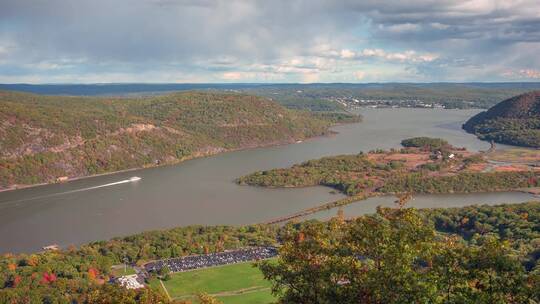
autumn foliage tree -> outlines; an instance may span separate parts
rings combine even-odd
[[[307,223],[299,232],[293,229],[288,233],[284,233],[284,242],[277,262],[271,261],[262,262],[259,266],[265,277],[273,282],[272,290],[285,303],[478,303],[534,303],[540,299],[531,284],[538,277],[527,272],[514,252],[507,243],[490,236],[481,239],[475,246],[458,237],[443,235],[435,231],[427,218],[414,209],[378,209],[377,214],[362,217],[346,224],[336,220],[327,223]]]

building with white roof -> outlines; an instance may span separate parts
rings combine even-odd
[[[142,288],[146,287],[137,280],[138,276],[137,274],[132,274],[134,275],[128,275],[117,278],[116,281],[122,286],[128,289],[136,289]]]

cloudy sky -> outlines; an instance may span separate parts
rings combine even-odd
[[[0,83],[93,83],[116,82],[347,82],[527,81],[540,81],[540,0],[534,0],[320,0],[222,0],[0,0]]]

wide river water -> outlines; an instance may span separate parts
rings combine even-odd
[[[194,224],[246,224],[255,223],[288,214],[340,198],[342,194],[331,194],[328,187],[313,187],[297,189],[268,189],[235,185],[234,178],[259,170],[289,166],[298,162],[330,155],[353,153],[379,148],[399,147],[400,139],[416,136],[430,136],[446,138],[454,146],[464,146],[472,150],[488,149],[489,145],[462,131],[460,127],[465,120],[479,111],[472,110],[414,109],[366,109],[358,111],[365,117],[362,123],[339,126],[333,129],[339,133],[333,136],[316,138],[295,144],[225,153],[211,157],[187,161],[178,165],[141,170],[83,179],[63,184],[56,184],[0,193],[0,252],[36,251],[43,246],[55,243],[64,246],[131,234],[147,230]],[[482,194],[420,196],[411,202],[410,206],[427,207],[444,207],[468,205],[478,203],[516,203],[535,199],[532,195],[520,193],[490,193]],[[393,198],[386,197],[355,203],[345,208],[346,215],[355,215],[373,211],[377,205],[391,205]],[[142,177],[141,181],[130,183],[115,183],[134,176]],[[331,211],[315,217],[324,217],[336,212]]]

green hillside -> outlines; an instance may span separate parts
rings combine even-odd
[[[480,139],[491,140],[496,142],[520,146],[533,147],[540,147],[540,91],[535,91],[513,97],[503,101],[494,106],[487,111],[479,113],[467,121],[463,126],[466,131],[476,134]]]
[[[331,115],[321,116],[290,110],[266,99],[242,94],[199,92],[185,92],[149,98],[107,98],[44,96],[0,90],[0,189],[16,185],[24,185],[55,181],[59,177],[78,177],[133,168],[176,163],[183,160],[236,149],[291,142],[313,136],[327,134],[329,126],[336,122],[356,121],[357,118]]]

